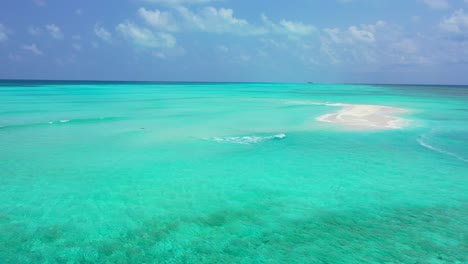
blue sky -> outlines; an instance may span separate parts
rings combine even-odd
[[[9,79],[137,80],[164,81],[245,81],[403,83],[468,84],[468,0],[285,0],[122,0],[118,1],[92,0],[73,1],[53,0],[2,1],[0,5],[0,78]]]

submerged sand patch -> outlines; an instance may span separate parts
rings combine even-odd
[[[406,109],[377,105],[364,105],[342,104],[336,104],[334,105],[344,107],[337,112],[332,113],[319,116],[316,120],[323,122],[333,123],[354,129],[396,129],[404,127],[407,123],[407,121],[395,115],[408,112],[410,112]]]

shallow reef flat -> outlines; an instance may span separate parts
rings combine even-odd
[[[402,118],[398,117],[397,114],[407,113],[410,110],[378,105],[363,105],[341,104],[337,104],[343,108],[337,112],[323,115],[317,118],[318,121],[334,123],[348,128],[357,129],[394,129],[401,128],[409,123]]]

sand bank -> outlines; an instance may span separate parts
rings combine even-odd
[[[317,118],[318,121],[338,124],[349,128],[358,129],[395,129],[403,127],[407,122],[403,119],[394,115],[407,112],[409,111],[405,109],[376,105],[363,105],[341,104],[336,104],[334,105],[343,107],[340,111],[323,115]]]

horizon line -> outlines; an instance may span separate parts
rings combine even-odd
[[[397,85],[401,86],[405,85],[412,86],[468,86],[468,84],[425,83],[382,83],[360,82],[318,82],[306,81],[298,82],[290,81],[292,82],[272,81],[180,81],[168,80],[164,81],[148,80],[90,80],[63,79],[0,79],[0,82],[61,82],[65,83],[69,82],[104,83],[156,83],[178,84],[189,83],[212,84],[227,83],[261,84],[318,84],[331,85],[335,84],[348,85]]]

